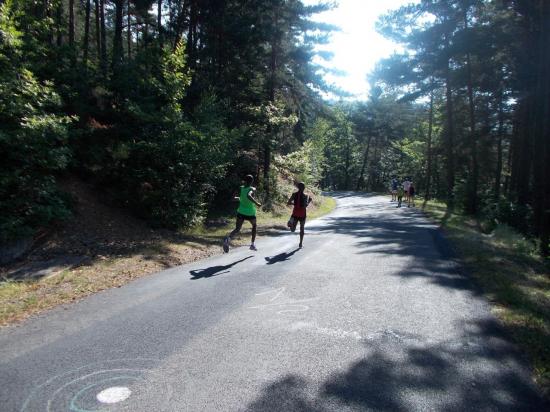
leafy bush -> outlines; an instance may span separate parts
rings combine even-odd
[[[171,130],[158,136],[129,145],[129,154],[127,159],[117,172],[116,180],[119,186],[118,196],[142,216],[151,220],[154,224],[171,227],[189,227],[205,215],[208,201],[214,193],[215,184],[225,175],[225,154],[223,149],[224,134],[213,135],[199,131],[188,122],[182,121]]]
[[[504,223],[513,227],[525,234],[529,233],[531,229],[525,222],[531,222],[533,213],[530,207],[526,205],[522,205],[503,199],[498,200],[500,201],[487,203],[484,207],[482,213],[488,223],[487,224],[490,231],[499,224]]]
[[[107,188],[120,203],[157,226],[184,228],[193,225],[206,214],[207,205],[215,193],[215,188],[225,174],[230,150],[231,133],[224,125],[223,106],[213,94],[205,93],[190,116],[182,111],[181,103],[190,80],[185,63],[184,47],[181,43],[174,51],[170,48],[151,47],[141,52],[132,63],[120,69],[130,72],[125,76],[117,76],[114,98],[116,115],[110,117],[117,122],[103,124],[94,119],[90,124],[89,133],[82,136],[75,149],[81,165]],[[152,54],[156,54],[161,63],[158,70],[151,70],[148,63]],[[131,84],[128,79],[139,79]]]
[[[274,163],[280,174],[292,180],[301,181],[308,186],[318,185],[321,179],[324,168],[324,156],[321,148],[315,144],[312,140],[307,140],[300,149],[296,151],[283,156],[277,156]]]
[[[61,104],[59,96],[54,92],[52,84],[47,82],[40,83],[29,69],[20,63],[21,48],[20,35],[11,19],[10,2],[6,2],[0,9],[0,151],[3,155],[0,170],[0,242],[5,242],[22,237],[32,235],[37,228],[64,218],[70,213],[67,198],[57,190],[55,174],[66,167],[72,154],[67,146],[68,127],[73,119],[56,114]]]

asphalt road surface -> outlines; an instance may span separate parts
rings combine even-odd
[[[396,209],[387,197],[337,193],[338,207],[331,215],[308,223],[304,249],[297,250],[298,236],[291,233],[257,239],[257,253],[242,247],[203,261],[170,269],[134,282],[122,288],[102,292],[73,305],[57,308],[17,326],[0,330],[0,411],[336,411],[385,410],[389,411],[540,410],[547,408],[538,396],[523,357],[500,330],[486,303],[468,278],[460,273],[447,244],[436,227],[413,208]]]

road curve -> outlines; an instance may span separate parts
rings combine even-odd
[[[547,408],[535,390],[525,361],[498,326],[488,306],[470,280],[461,273],[437,227],[415,209],[398,209],[385,197],[336,192],[337,210],[322,219],[308,222],[304,249],[297,250],[297,234],[283,234],[257,239],[258,252],[242,248],[199,262],[170,269],[118,288],[99,293],[73,305],[57,308],[21,324],[0,330],[0,410],[5,411],[339,411],[385,410],[391,411],[536,410]]]

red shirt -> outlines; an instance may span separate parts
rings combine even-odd
[[[295,192],[292,196],[294,204],[292,215],[292,216],[300,218],[306,217],[306,208],[308,203],[309,197],[309,196],[304,193],[299,192]]]

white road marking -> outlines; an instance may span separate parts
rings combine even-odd
[[[108,404],[112,404],[124,401],[131,395],[130,389],[126,387],[111,387],[99,392],[96,396],[97,400],[102,403]]]

